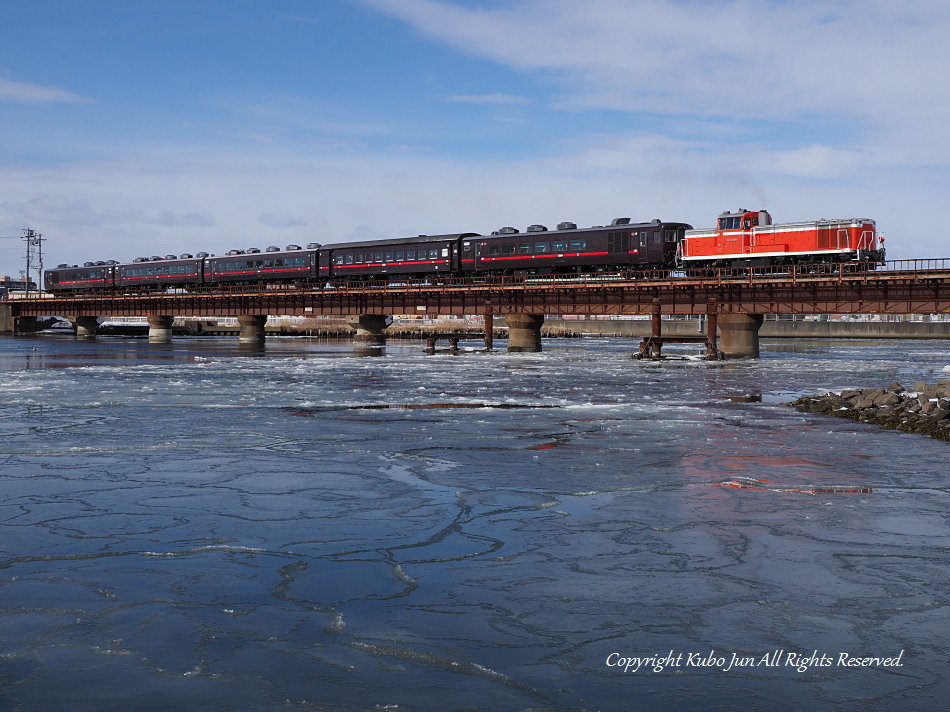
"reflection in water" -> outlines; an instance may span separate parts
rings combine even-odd
[[[361,357],[382,357],[386,355],[386,349],[385,345],[376,345],[357,342],[353,342],[352,349],[354,356]]]
[[[719,486],[750,490],[815,494],[869,494],[874,492],[873,488],[868,487],[858,488],[845,486],[835,487],[830,486],[797,488],[781,487],[775,485],[767,480],[744,477],[736,477],[728,480],[722,480],[716,483]]]
[[[730,401],[740,403],[757,403],[762,401],[762,394],[745,394],[743,395],[727,395],[722,397]]]
[[[791,339],[790,340],[774,339],[763,339],[761,342],[761,350],[770,353],[786,353],[820,355],[828,354],[830,342],[823,340]]]

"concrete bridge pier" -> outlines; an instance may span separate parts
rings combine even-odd
[[[147,315],[148,329],[148,339],[150,343],[167,343],[172,341],[172,325],[174,320],[174,316],[162,315]]]
[[[526,314],[507,314],[505,318],[508,329],[508,352],[541,352],[541,328],[544,321],[544,315]]]
[[[373,314],[346,315],[345,321],[357,331],[353,337],[354,348],[359,352],[379,354],[386,345],[386,337],[385,330],[392,322],[392,317],[388,315]]]
[[[76,337],[88,338],[95,337],[99,323],[99,316],[78,316],[72,320],[75,328]]]
[[[760,354],[759,349],[759,330],[765,317],[760,314],[730,314],[720,313],[716,319],[719,331],[719,351],[725,358],[758,358]]]
[[[4,304],[0,303],[0,334],[12,334],[15,332],[16,322],[16,317],[14,317],[14,312],[12,308],[9,304]]]
[[[237,319],[239,326],[239,342],[242,344],[263,344],[265,340],[265,328],[267,319],[267,315],[239,315]]]

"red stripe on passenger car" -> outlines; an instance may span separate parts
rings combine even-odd
[[[343,265],[331,265],[335,269],[358,268],[386,266],[398,266],[413,265],[436,264],[448,264],[450,260],[428,260],[429,261],[397,262],[362,263]]]
[[[309,267],[297,267],[293,268],[254,269],[250,270],[229,272],[214,272],[213,274],[218,276],[233,275],[264,274],[271,274],[279,272],[292,272],[307,271]]]
[[[198,277],[197,273],[189,273],[191,274],[163,275],[141,276],[120,276],[119,279],[123,281],[142,280],[150,279],[154,280],[159,279],[165,279],[185,277]]]
[[[479,258],[483,261],[495,261],[523,259],[569,257],[592,256],[597,256],[608,255],[608,252],[586,252],[584,253],[550,253],[538,255],[518,255],[498,257],[485,257]]]

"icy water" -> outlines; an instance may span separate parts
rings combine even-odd
[[[764,343],[763,359],[753,362],[633,362],[633,339],[546,340],[544,354],[423,354],[421,343],[391,344],[382,358],[357,358],[346,343],[271,339],[263,349],[243,351],[231,339],[182,339],[163,346],[136,339],[50,337],[0,338],[0,710],[341,710],[478,710],[937,710],[950,698],[948,654],[948,458],[950,443],[792,411],[783,404],[807,393],[950,377],[950,343]],[[898,658],[887,665],[846,666],[854,658]]]

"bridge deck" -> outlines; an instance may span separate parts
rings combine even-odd
[[[451,315],[524,313],[531,314],[693,314],[716,313],[786,314],[846,314],[950,313],[950,259],[886,262],[875,270],[862,265],[825,265],[633,272],[614,274],[445,278],[436,283],[426,280],[412,280],[396,284],[364,282],[213,287],[207,286],[148,293],[86,292],[19,295],[6,301],[13,316],[132,316],[136,315],[221,316],[244,314],[298,315],[385,314]]]

